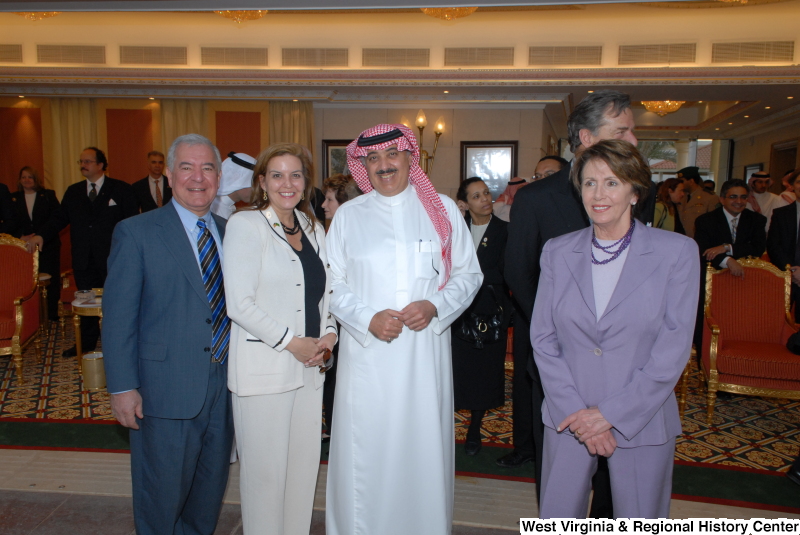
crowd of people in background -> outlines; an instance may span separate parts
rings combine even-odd
[[[131,433],[135,518],[139,533],[168,533],[180,525],[211,534],[219,514],[231,454],[240,461],[243,522],[246,533],[302,533],[310,525],[321,440],[331,442],[327,517],[328,533],[379,532],[403,524],[405,532],[448,533],[453,514],[452,409],[470,411],[463,451],[472,457],[481,451],[483,415],[504,404],[507,328],[514,326],[512,396],[513,450],[495,461],[509,470],[534,461],[541,517],[584,517],[592,487],[591,517],[668,517],[675,436],[681,432],[673,388],[694,343],[699,353],[703,296],[700,268],[707,263],[743,278],[740,258],[767,254],[775,266],[792,269],[793,295],[800,293],[796,183],[800,169],[784,173],[781,194],[770,193],[771,177],[764,171],[716,185],[691,166],[656,185],[638,149],[630,97],[615,91],[596,91],[577,105],[567,121],[573,162],[551,154],[540,159],[530,180],[515,177],[495,201],[483,177],[463,177],[454,201],[436,193],[420,165],[414,133],[401,125],[380,125],[361,134],[347,149],[351,175],[331,175],[317,188],[310,149],[293,143],[275,143],[256,157],[231,151],[224,160],[211,142],[195,133],[175,139],[167,155],[153,150],[143,159],[149,175],[131,185],[106,175],[109,163],[102,149],[87,146],[76,162],[84,179],[68,187],[60,201],[31,166],[21,168],[15,193],[0,183],[0,229],[40,251],[39,271],[53,275],[72,268],[79,291],[105,287],[103,347],[114,415]],[[81,321],[83,350],[94,350],[101,335],[97,317]],[[72,266],[61,266],[59,233],[69,225]],[[59,292],[49,292],[48,315],[57,320]],[[791,471],[800,478],[800,458]],[[427,444],[424,452],[408,442]]]

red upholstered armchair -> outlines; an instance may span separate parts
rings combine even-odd
[[[737,394],[800,399],[800,356],[790,352],[786,347],[787,338],[798,329],[790,315],[791,274],[759,259],[748,258],[739,262],[745,269],[744,279],[732,276],[727,269],[715,270],[711,265],[707,266],[702,368],[707,384],[707,420],[711,424],[716,398],[716,392],[720,390]]]
[[[25,346],[37,338],[39,327],[39,307],[40,303],[38,283],[38,250],[32,254],[27,252],[25,242],[6,234],[0,234],[0,263],[3,267],[0,279],[0,355],[11,355],[19,378],[23,376],[23,367],[22,352]]]

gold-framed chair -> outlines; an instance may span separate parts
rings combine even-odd
[[[716,270],[709,264],[706,270],[703,336],[702,370],[707,386],[707,422],[712,422],[717,390],[743,395],[800,399],[800,356],[792,353],[785,347],[788,337],[799,330],[790,313],[791,271],[783,271],[760,259],[748,258],[737,260],[744,269],[744,278],[735,277],[726,269]]]
[[[39,310],[40,306],[38,278],[38,250],[32,254],[28,253],[25,242],[6,234],[0,234],[0,263],[3,267],[3,275],[0,279],[0,355],[11,355],[19,379],[23,378],[23,363],[22,354],[25,347],[32,341],[36,342],[38,354],[38,335],[40,328]]]
[[[77,285],[74,278],[73,271],[70,266],[72,265],[70,228],[69,225],[61,231],[59,236],[61,243],[60,265],[62,270],[58,282],[54,281],[52,291],[58,291],[60,296],[58,304],[58,313],[62,336],[66,335],[66,321],[73,316],[71,303],[74,299],[74,295],[77,290]]]

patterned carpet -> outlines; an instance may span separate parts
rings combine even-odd
[[[683,426],[684,433],[678,440],[675,460],[691,463],[711,464],[770,471],[786,471],[793,460],[800,452],[800,401],[781,399],[733,396],[728,400],[718,400],[712,425],[708,426],[705,419],[706,403],[699,373],[695,368],[689,382],[689,392]],[[39,358],[32,343],[25,353],[25,378],[18,382],[8,356],[0,360],[0,418],[15,418],[60,420],[77,419],[111,420],[108,394],[104,392],[91,392],[82,389],[80,369],[76,358],[61,358],[61,352],[73,343],[72,326],[68,325],[65,339],[60,329],[51,329],[46,344],[42,346],[44,358]],[[512,362],[506,362],[506,401],[503,407],[487,412],[482,427],[483,442],[487,444],[512,446],[511,386]],[[456,438],[460,443],[464,440],[469,422],[469,411],[455,412]]]

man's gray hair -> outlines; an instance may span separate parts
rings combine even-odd
[[[584,98],[576,107],[570,115],[568,121],[568,130],[570,147],[573,152],[582,144],[580,138],[580,130],[587,129],[595,136],[605,122],[604,115],[608,112],[612,117],[616,117],[631,107],[630,95],[612,90],[601,90],[593,93]]]
[[[198,134],[186,134],[175,139],[169,149],[167,157],[167,167],[174,175],[175,171],[174,166],[175,164],[176,152],[179,145],[187,145],[191,146],[196,145],[205,145],[211,149],[215,157],[215,163],[217,172],[221,172],[221,159],[219,151],[215,145],[207,138]]]

